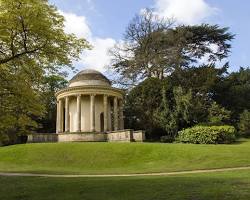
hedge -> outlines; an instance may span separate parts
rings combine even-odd
[[[178,132],[177,141],[185,143],[202,144],[228,144],[234,142],[236,138],[236,129],[232,126],[194,126],[196,127],[188,128]]]

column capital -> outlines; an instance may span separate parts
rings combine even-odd
[[[91,93],[88,95],[92,96],[96,96],[96,94],[95,93]]]
[[[62,98],[58,98],[57,101],[58,102],[63,101],[64,98],[60,97]]]

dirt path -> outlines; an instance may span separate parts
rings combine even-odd
[[[248,167],[244,167],[224,168],[217,169],[199,170],[183,171],[173,172],[169,172],[155,173],[151,173],[131,174],[111,174],[91,175],[63,175],[49,174],[45,174],[25,173],[10,173],[0,172],[0,176],[11,176],[30,177],[56,177],[60,178],[60,177],[64,178],[68,178],[87,177],[128,177],[147,176],[169,176],[173,175],[192,174],[205,173],[218,172],[222,172],[240,170],[245,170],[250,169],[250,166],[246,166]]]

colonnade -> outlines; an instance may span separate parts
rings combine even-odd
[[[103,132],[120,130],[124,129],[123,104],[123,100],[115,96],[109,96],[105,94],[101,96],[103,96]],[[72,96],[67,96],[63,98],[60,98],[57,102],[57,133],[68,132],[70,132],[69,109],[69,98],[72,97]],[[90,98],[90,132],[96,132],[95,115],[95,100],[96,94],[89,94]],[[81,110],[81,97],[84,95],[79,94],[73,96],[76,100],[76,108],[77,112],[76,116],[77,126],[77,132],[81,132],[81,115],[82,117]],[[108,115],[109,117],[108,109],[109,99],[112,98],[113,102],[113,110],[110,112],[113,112],[113,127],[112,124],[113,130],[110,130],[108,124]]]

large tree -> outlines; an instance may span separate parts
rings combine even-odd
[[[13,143],[18,135],[26,134],[27,132],[38,128],[37,119],[43,117],[46,112],[45,102],[43,97],[44,91],[44,77],[59,73],[61,68],[69,67],[73,69],[72,64],[72,60],[78,59],[80,54],[85,48],[89,48],[88,42],[83,38],[78,38],[73,34],[66,34],[64,31],[64,17],[58,12],[56,7],[49,4],[47,0],[1,0],[0,3],[0,92],[0,134],[3,139],[9,143]]]
[[[169,20],[162,19],[157,16],[151,11],[147,9],[143,14],[137,15],[130,23],[127,28],[125,33],[124,42],[116,46],[111,51],[113,55],[113,67],[122,77],[137,81],[149,77],[156,77],[161,79],[177,68],[183,68],[195,63],[201,58],[206,57],[208,62],[214,62],[227,57],[231,46],[229,42],[233,39],[234,36],[228,32],[228,28],[222,28],[216,25],[210,25],[206,24],[191,26],[179,25],[175,25],[171,19]]]

